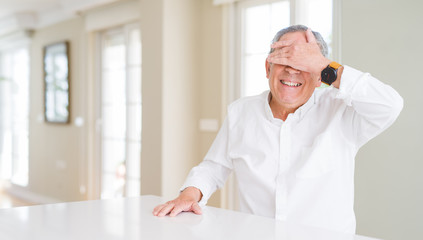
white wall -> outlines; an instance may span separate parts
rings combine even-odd
[[[143,54],[143,129],[142,136],[143,142],[141,174],[142,180],[142,194],[154,194],[164,196],[167,200],[176,197],[190,169],[201,161],[217,133],[201,133],[198,128],[198,122],[200,118],[211,118],[220,119],[220,104],[221,78],[220,65],[221,21],[220,8],[213,6],[211,0],[182,0],[178,1],[170,0],[144,0],[141,6],[141,15]],[[210,202],[214,205],[219,205],[219,194]]]
[[[80,193],[79,188],[83,174],[81,166],[85,161],[86,128],[74,126],[75,117],[80,116],[86,118],[86,111],[85,104],[88,94],[85,90],[84,84],[85,76],[82,70],[81,59],[85,59],[84,46],[86,38],[83,29],[83,18],[77,18],[35,31],[32,40],[31,47],[30,100],[29,131],[29,183],[28,190],[45,197],[62,201],[72,201],[85,199],[85,193]],[[47,123],[43,120],[44,106],[43,57],[43,46],[65,40],[69,41],[70,45],[70,94],[71,124],[55,124]]]
[[[423,150],[421,137],[423,133],[423,109],[420,105],[423,101],[422,86],[423,79],[421,71],[423,67],[423,46],[422,42],[423,36],[422,24],[423,20],[423,2],[410,0],[399,1],[395,0],[343,0],[342,5],[342,57],[343,63],[371,73],[375,77],[392,86],[404,97],[404,108],[398,119],[393,126],[363,147],[358,153],[356,165],[356,200],[355,209],[357,217],[357,230],[359,234],[378,237],[386,239],[423,239]]]
[[[190,168],[196,164],[199,157],[198,152],[199,146],[197,124],[199,105],[199,95],[198,89],[201,78],[200,69],[200,33],[199,35],[200,25],[201,1],[195,0],[182,0],[178,1],[170,0],[164,0],[163,65],[163,93],[162,97],[163,103],[163,119],[162,117],[163,131],[162,135],[163,143],[162,154],[163,158],[162,162],[163,166],[162,174],[163,186],[163,190],[162,195],[166,198],[175,198],[179,193],[179,189],[186,177]]]

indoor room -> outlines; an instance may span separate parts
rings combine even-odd
[[[352,172],[357,235],[386,240],[403,239],[423,239],[423,148],[419,139],[423,129],[423,109],[417,106],[423,97],[414,83],[422,81],[423,30],[419,27],[423,20],[423,2],[415,0],[396,1],[392,0],[92,0],[0,0],[0,220],[12,210],[45,206],[51,204],[126,199],[133,201],[141,196],[155,196],[162,203],[177,197],[191,169],[202,162],[226,120],[229,105],[241,98],[258,95],[269,89],[266,62],[274,35],[283,28],[300,24],[320,33],[328,47],[328,59],[364,72],[392,87],[403,99],[403,110],[392,124],[358,150]],[[242,210],[237,174],[231,173],[223,186],[209,198],[207,205],[217,210]],[[194,229],[198,221],[187,227],[190,214],[184,214],[180,221],[163,220],[167,223],[192,229],[194,238],[197,231],[212,234],[211,230]],[[119,233],[111,233],[102,239],[133,239],[143,231],[130,228],[130,237],[119,238]],[[14,236],[0,226],[0,238]],[[275,229],[275,234],[261,239],[281,239]],[[202,221],[208,223],[208,211],[204,211]],[[240,224],[254,224],[241,217]],[[152,223],[160,222],[151,213]],[[336,144],[323,148],[336,149]],[[263,225],[268,226],[265,218]]]

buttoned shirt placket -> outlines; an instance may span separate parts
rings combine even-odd
[[[291,150],[291,138],[292,114],[290,114],[282,125],[280,129],[280,143],[279,160],[278,173],[276,181],[276,202],[275,200],[276,206],[276,214],[275,218],[281,220],[286,220],[288,211],[288,192],[287,175],[287,171],[289,167],[289,158]]]

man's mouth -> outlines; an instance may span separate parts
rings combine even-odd
[[[298,87],[302,85],[301,83],[297,83],[281,80],[280,81],[281,83],[288,86],[293,87]]]

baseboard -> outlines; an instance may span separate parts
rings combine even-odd
[[[53,198],[37,193],[33,192],[26,188],[12,184],[8,185],[4,190],[9,194],[17,198],[30,203],[35,204],[47,204],[63,202],[63,201]]]

